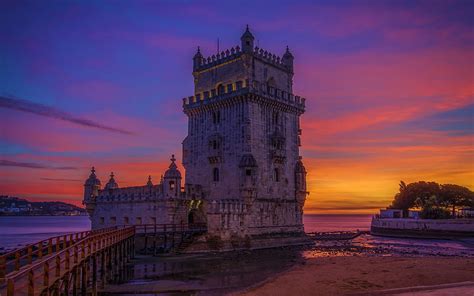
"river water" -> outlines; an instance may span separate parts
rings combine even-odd
[[[53,236],[74,232],[90,230],[90,219],[86,216],[6,216],[0,217],[0,250],[10,249],[38,241]],[[306,232],[346,231],[355,230],[368,230],[370,227],[371,215],[305,215],[304,220]]]
[[[267,249],[248,252],[231,252],[215,254],[202,254],[159,257],[137,256],[127,268],[128,279],[123,283],[107,285],[103,295],[164,295],[220,295],[252,286],[288,269],[296,264],[303,264],[306,259],[331,256],[453,256],[474,257],[474,239],[450,240],[411,239],[378,237],[364,235],[350,241],[317,242],[313,247]],[[63,217],[0,217],[0,247],[3,251],[53,236],[73,232],[90,230],[90,222],[87,216]],[[305,232],[349,231],[370,229],[371,215],[304,215]]]

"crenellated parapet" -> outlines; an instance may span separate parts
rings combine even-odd
[[[241,58],[242,52],[239,46],[236,46],[216,54],[206,57],[201,56],[203,55],[196,55],[194,58],[194,71],[202,71],[236,59]]]
[[[268,101],[268,103],[277,105],[281,104],[287,107],[292,107],[301,113],[304,112],[306,99],[304,98],[271,86],[265,83],[259,83],[255,80],[252,86],[238,87],[237,86],[242,85],[243,82],[239,81],[232,83],[232,88],[227,89],[222,93],[218,94],[214,91],[211,90],[196,94],[197,95],[183,98],[183,106],[184,112],[190,112],[194,109],[202,106],[228,102],[232,100],[236,100],[239,96],[256,95],[254,99],[260,98]]]
[[[285,71],[292,71],[292,62],[291,60],[291,64],[283,57],[281,57],[261,48],[257,47],[255,47],[253,51],[253,55],[254,57],[259,59],[268,64],[270,64]]]
[[[140,186],[128,187],[112,189],[108,189],[100,190],[97,198],[97,202],[114,202],[118,201],[127,202],[145,200],[154,200],[163,198],[163,187],[161,183],[157,185],[149,186],[150,185]]]
[[[261,48],[255,46],[250,53],[245,53],[241,50],[239,46],[236,46],[219,53],[204,57],[200,54],[194,57],[194,71],[197,72],[212,68],[240,58],[243,54],[247,54],[256,58],[268,64],[270,64],[285,71],[293,70],[289,67],[292,66],[292,60],[290,65],[286,59]]]

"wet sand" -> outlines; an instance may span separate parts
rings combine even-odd
[[[338,257],[324,257],[308,259],[270,279],[235,295],[340,295],[373,293],[377,291],[398,288],[425,286],[474,281],[474,258],[448,257],[434,257],[378,256],[371,257],[363,256],[340,256]],[[474,286],[470,286],[472,292],[474,296]]]

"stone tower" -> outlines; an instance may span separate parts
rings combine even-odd
[[[241,45],[208,57],[203,56],[199,48],[193,59],[194,95],[183,100],[184,113],[188,116],[188,134],[183,143],[183,164],[186,170],[186,194],[188,198],[201,200],[208,227],[208,232],[225,238],[260,235],[278,232],[303,232],[302,212],[306,196],[306,172],[299,154],[300,138],[300,117],[305,111],[305,99],[292,94],[293,76],[293,57],[288,48],[281,58],[267,51],[254,46],[254,37],[248,27],[241,38]]]

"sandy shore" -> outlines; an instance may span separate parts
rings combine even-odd
[[[474,281],[474,258],[446,257],[406,257],[392,256],[388,257],[378,256],[373,257],[355,256],[346,256],[342,257],[326,257],[309,259],[302,263],[257,286],[238,295],[337,295],[365,293],[389,289],[419,286],[427,286],[461,282]]]

